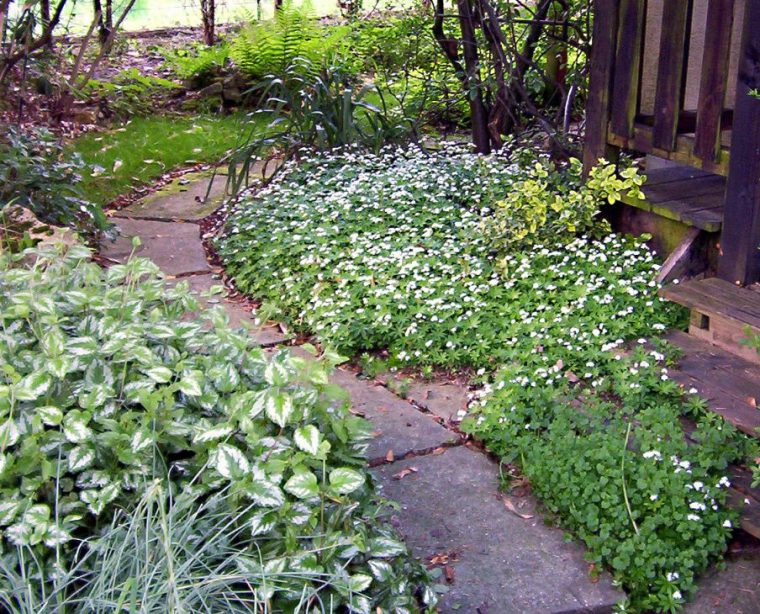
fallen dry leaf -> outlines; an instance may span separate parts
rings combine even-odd
[[[395,459],[394,453],[392,449],[389,449],[387,453],[386,452],[385,460],[390,463],[394,461]]]
[[[517,509],[510,499],[505,496],[502,499],[505,506],[508,510],[523,519],[530,519],[534,516],[530,514],[524,514],[518,511]]]
[[[749,405],[756,408],[757,406],[757,402],[755,397],[750,396],[747,400],[748,400]]]
[[[566,379],[571,383],[577,383],[579,380],[578,376],[571,371],[569,369],[565,374]]]
[[[439,455],[443,454],[446,450],[446,448],[442,447],[437,447],[432,451],[432,455]]]
[[[444,567],[444,571],[446,582],[451,585],[454,581],[454,570],[451,566],[447,565]]]
[[[393,475],[393,479],[400,480],[409,475],[418,471],[415,467],[410,467],[404,469],[397,473]]]

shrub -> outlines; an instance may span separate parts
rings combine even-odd
[[[26,132],[10,127],[4,142],[0,143],[0,203],[14,203],[30,208],[41,221],[52,224],[72,226],[86,235],[107,229],[109,225],[100,207],[83,199],[79,186],[83,174],[89,170],[79,154],[67,152],[51,132],[44,128],[39,128]]]
[[[483,157],[456,150],[429,154],[416,149],[386,148],[380,155],[352,152],[318,154],[289,167],[255,197],[243,200],[232,213],[218,249],[239,288],[276,306],[291,323],[349,354],[387,348],[396,363],[484,368],[534,355],[542,361],[551,355],[570,363],[581,346],[594,353],[616,339],[646,334],[653,325],[664,328],[679,313],[656,297],[654,256],[640,242],[611,235],[601,240],[575,238],[549,246],[539,243],[520,246],[511,241],[511,252],[496,253],[481,228],[490,219],[492,208],[523,177],[521,166],[499,156]]]
[[[582,176],[582,162],[573,158],[566,166],[557,168],[548,156],[542,156],[534,163],[527,166],[503,199],[495,203],[493,216],[484,221],[483,230],[497,249],[509,249],[511,244],[529,241],[562,241],[579,233],[593,231],[599,222],[597,218],[601,203],[619,201],[624,193],[632,197],[644,198],[640,188],[645,178],[637,173],[634,167],[627,168],[618,173],[616,167],[603,161],[592,169],[587,179]]]
[[[143,75],[137,68],[131,68],[122,71],[108,81],[93,79],[89,80],[82,88],[80,94],[98,103],[102,113],[109,117],[124,120],[136,116],[145,116],[155,113],[157,98],[178,88],[177,84],[170,80],[148,75]]]
[[[87,248],[37,250],[34,265],[13,266],[9,257],[0,255],[0,354],[4,359],[0,390],[0,524],[6,573],[0,582],[11,592],[15,577],[26,577],[24,591],[44,600],[63,573],[74,567],[77,552],[94,548],[93,565],[113,544],[113,534],[98,542],[100,531],[124,509],[128,515],[155,478],[167,478],[175,501],[208,505],[194,520],[201,536],[225,515],[230,531],[222,547],[246,563],[248,595],[277,611],[287,611],[305,595],[317,594],[327,603],[349,605],[357,610],[414,608],[413,590],[424,583],[424,574],[407,559],[405,549],[377,519],[377,503],[366,475],[364,452],[370,432],[367,423],[347,413],[345,396],[329,384],[324,366],[280,352],[270,357],[261,349],[252,348],[249,336],[229,329],[222,311],[207,314],[211,327],[186,316],[198,307],[184,283],[167,289],[154,264],[140,258],[104,271],[92,262]],[[111,570],[115,584],[126,586],[126,570]],[[200,565],[220,560],[220,551],[185,572],[198,574]],[[166,561],[156,568],[156,574],[167,570]],[[124,556],[144,556],[129,549]],[[118,531],[134,530],[116,523]],[[159,509],[170,504],[160,497]]]
[[[725,506],[728,482],[725,475],[728,463],[746,457],[751,444],[720,418],[704,413],[704,403],[694,396],[684,399],[682,389],[669,378],[660,352],[638,348],[626,356],[610,352],[597,356],[587,353],[586,373],[575,373],[559,361],[549,368],[539,367],[529,359],[511,364],[484,388],[462,427],[485,442],[491,450],[509,460],[518,460],[532,487],[550,511],[558,515],[560,524],[573,531],[587,545],[589,558],[598,565],[608,566],[627,592],[634,611],[676,611],[694,591],[696,577],[724,551],[737,515]],[[688,443],[679,419],[688,414],[696,419],[697,427]]]

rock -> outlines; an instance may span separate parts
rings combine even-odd
[[[197,95],[198,98],[208,98],[222,95],[224,88],[222,83],[218,81],[200,90]]]
[[[70,246],[77,242],[76,234],[69,228],[46,224],[40,221],[30,209],[16,204],[10,204],[0,210],[0,239],[5,247],[10,246],[12,251],[29,247],[33,244],[50,244],[63,243]]]

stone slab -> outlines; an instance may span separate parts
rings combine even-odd
[[[684,614],[757,614],[760,610],[760,558],[738,558],[727,560],[725,570],[711,569],[698,581],[699,587],[693,601],[685,606]]]
[[[390,450],[397,459],[411,452],[420,452],[459,441],[457,435],[438,424],[433,418],[422,413],[408,402],[398,397],[381,385],[375,384],[371,381],[357,378],[355,373],[337,368],[331,380],[346,389],[350,395],[353,409],[370,420],[376,429],[376,436],[369,446],[368,455],[371,460],[385,457]]]
[[[105,241],[101,247],[101,255],[118,262],[125,262],[132,251],[132,237],[139,236],[143,243],[136,251],[136,255],[149,258],[159,266],[166,275],[182,275],[192,273],[210,271],[199,235],[199,226],[190,223],[163,222],[123,218],[115,220],[120,233],[115,242]]]
[[[170,281],[171,285],[181,282],[185,282],[189,285],[190,291],[196,298],[203,309],[219,306],[224,308],[230,319],[230,325],[234,328],[245,327],[250,329],[250,333],[257,344],[267,346],[285,343],[290,340],[291,336],[284,334],[277,325],[271,324],[263,327],[254,325],[255,313],[246,305],[225,299],[224,293],[213,294],[209,293],[213,287],[223,285],[218,276],[213,274],[204,274],[202,275],[194,275]]]
[[[454,382],[436,381],[428,382],[416,379],[410,386],[407,395],[408,399],[448,422],[457,422],[461,421],[460,411],[466,410],[468,401],[466,388]]]
[[[175,179],[158,190],[119,212],[119,217],[140,217],[153,219],[197,221],[208,216],[221,205],[225,197],[227,177],[218,173],[215,177],[211,172],[190,173]]]
[[[603,574],[596,583],[589,579],[589,565],[584,559],[584,549],[577,543],[565,541],[561,530],[547,527],[536,513],[534,500],[529,497],[511,499],[520,513],[533,516],[526,520],[508,510],[499,496],[499,468],[485,456],[464,446],[449,448],[444,454],[419,457],[378,467],[372,470],[380,485],[382,495],[399,503],[400,507],[393,519],[416,557],[426,560],[437,554],[448,554],[455,576],[449,590],[442,598],[441,612],[477,612],[481,614],[501,614],[591,612],[608,612],[624,595],[612,587],[610,576]],[[393,475],[410,466],[418,471],[394,480]]]

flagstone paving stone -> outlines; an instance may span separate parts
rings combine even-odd
[[[747,558],[728,559],[725,570],[712,569],[705,574],[699,583],[699,588],[692,603],[687,604],[684,610],[684,614],[757,614],[760,610],[760,558]]]
[[[215,177],[212,172],[199,172],[184,175],[175,179],[155,192],[141,199],[118,213],[118,217],[139,217],[152,219],[196,221],[206,217],[222,204],[225,196],[227,176],[217,173]]]
[[[376,436],[370,444],[368,454],[370,459],[387,458],[392,451],[392,458],[400,458],[412,452],[429,451],[438,447],[457,443],[460,439],[456,434],[441,426],[430,416],[425,415],[408,402],[398,397],[383,386],[368,380],[359,379],[353,372],[337,369],[333,376],[333,382],[342,386],[350,394],[353,410],[369,419],[377,429]]]
[[[498,491],[499,475],[498,466],[481,453],[464,446],[447,449],[443,454],[419,457],[372,469],[379,482],[382,495],[399,503],[401,507],[394,515],[394,520],[415,556],[427,560],[436,555],[446,555],[453,573],[453,581],[441,604],[441,612],[477,612],[483,614],[510,614],[562,612],[598,612],[609,611],[624,595],[613,587],[609,575],[603,573],[596,583],[589,578],[589,565],[584,559],[584,550],[578,543],[565,541],[561,530],[546,526],[531,497],[512,499],[516,511],[530,518],[523,518],[507,509]],[[398,479],[404,469],[415,470]]]
[[[255,325],[255,315],[249,306],[226,299],[221,280],[216,274],[208,274],[194,275],[170,281],[170,285],[182,282],[188,284],[190,291],[197,299],[201,308],[206,309],[220,306],[224,308],[230,320],[230,324],[233,328],[244,327],[249,329],[254,340],[258,345],[268,346],[287,343],[293,336],[284,334],[278,324],[269,324],[265,326]],[[222,287],[221,293],[210,293],[215,286]]]
[[[101,254],[107,258],[119,262],[125,262],[132,252],[132,237],[140,236],[142,244],[135,251],[136,255],[149,258],[168,275],[184,275],[193,273],[210,271],[205,252],[199,237],[199,225],[188,223],[164,222],[124,218],[115,220],[120,233],[115,242],[105,241],[101,248]]]

